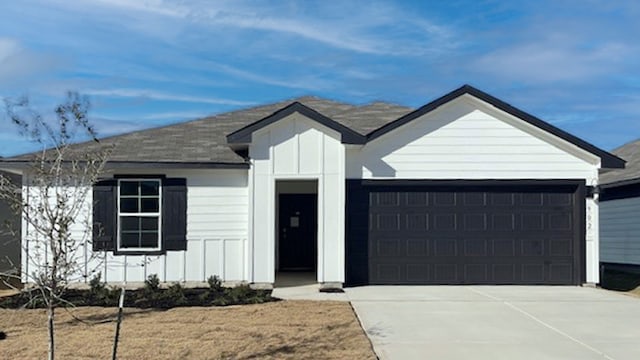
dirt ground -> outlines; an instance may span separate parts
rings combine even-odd
[[[359,359],[376,359],[371,347],[348,302],[281,301],[267,304],[223,307],[195,308],[177,308],[165,311],[133,309],[126,309],[121,331],[121,339],[118,350],[118,359]],[[57,359],[79,359],[110,358],[115,328],[116,309],[108,308],[86,307],[72,310],[73,315],[91,324],[80,322],[62,309],[57,315],[56,350]],[[46,359],[47,344],[46,315],[44,310],[12,310],[0,309],[0,331],[6,332],[7,340],[0,340],[0,359]]]

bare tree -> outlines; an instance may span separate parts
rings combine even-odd
[[[80,138],[86,138],[98,142],[96,132],[88,120],[89,101],[75,92],[68,92],[66,101],[56,107],[54,116],[49,120],[32,109],[27,97],[17,101],[5,100],[6,114],[19,129],[21,134],[41,145],[42,150],[32,155],[26,162],[23,174],[22,196],[17,196],[20,184],[11,183],[5,176],[0,176],[0,199],[8,202],[13,209],[20,214],[25,225],[21,243],[25,266],[17,274],[28,284],[33,301],[42,301],[47,310],[49,343],[48,358],[55,359],[54,319],[56,308],[68,305],[64,296],[69,286],[90,276],[99,266],[96,255],[90,249],[92,226],[90,222],[91,206],[90,198],[92,186],[103,170],[111,149],[100,145],[77,147],[72,144]]]

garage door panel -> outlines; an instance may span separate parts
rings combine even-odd
[[[489,240],[475,237],[468,238],[460,239],[464,245],[463,247],[464,249],[463,255],[467,257],[471,257],[478,256],[485,257],[489,255],[488,250],[488,241]]]
[[[429,241],[426,239],[407,239],[406,241],[407,245],[406,250],[407,248],[406,255],[409,257],[424,257],[429,255]]]
[[[486,193],[480,192],[469,192],[465,193],[460,193],[464,200],[463,201],[463,202],[465,206],[485,206],[486,204]]]
[[[442,191],[444,192],[439,192],[431,194],[431,196],[433,199],[433,205],[438,206],[455,206],[457,203],[457,197],[455,192],[448,192]]]
[[[431,277],[431,265],[426,264],[422,263],[411,263],[406,265],[407,277],[406,276],[408,283],[419,283],[423,281],[423,279]]]
[[[572,264],[568,263],[562,264],[550,264],[548,268],[549,268],[549,280],[554,283],[559,284],[565,284],[568,282],[570,282],[573,274],[573,268]]]
[[[544,269],[544,264],[538,263],[532,263],[528,264],[522,264],[522,279],[521,279],[523,283],[541,283],[545,282]]]
[[[441,237],[439,238],[434,238],[430,239],[433,243],[433,257],[454,257],[458,256],[458,240],[454,238],[445,238]]]
[[[545,228],[545,224],[544,219],[545,215],[543,212],[535,211],[531,211],[520,214],[520,229],[524,231],[543,231]]]
[[[378,231],[395,231],[400,230],[400,219],[401,215],[397,213],[376,214],[374,218],[375,220],[375,226],[372,228]]]
[[[490,204],[494,206],[508,206],[510,207],[515,205],[515,194],[511,193],[503,193],[498,192],[494,193],[490,193],[486,195],[492,200],[490,200]]]
[[[540,257],[544,256],[545,247],[544,246],[544,240],[537,238],[526,238],[520,240],[520,253],[518,254],[522,257]]]
[[[548,214],[548,226],[549,230],[558,231],[571,231],[573,228],[573,218],[571,213],[563,212],[556,212]]]
[[[421,207],[426,206],[429,204],[429,200],[428,193],[420,192],[408,192],[404,193],[400,193],[405,196],[406,200],[406,205],[410,207],[413,206],[417,206]]]
[[[571,257],[573,253],[573,242],[571,238],[561,239],[563,238],[556,238],[550,239],[549,252],[549,256],[564,256]]]
[[[518,240],[511,237],[506,238],[491,238],[492,250],[492,254],[495,256],[499,256],[506,257],[510,258],[516,256],[516,251]]]
[[[519,279],[516,270],[517,266],[511,263],[503,264],[495,263],[491,265],[491,272],[493,283],[500,284],[510,284],[517,283]]]
[[[450,212],[443,212],[441,213],[436,213],[432,215],[433,219],[433,223],[432,228],[435,232],[448,231],[457,231],[457,214]]]
[[[534,186],[488,187],[477,186],[467,187],[436,186],[412,187],[373,187],[368,190],[369,205],[368,256],[369,271],[367,283],[376,284],[574,284],[579,282],[581,271],[575,267],[579,263],[580,249],[576,244],[581,234],[576,216],[584,205],[576,201],[577,185],[558,188]]]
[[[502,231],[511,232],[516,230],[516,215],[512,213],[501,213],[497,212],[490,214],[491,222],[490,220],[491,230],[496,231]]]
[[[468,231],[475,231],[473,232],[482,231],[487,231],[487,214],[478,212],[478,213],[471,212],[462,214],[463,224],[462,223],[463,229],[461,230]]]
[[[462,264],[464,277],[458,280],[462,282],[475,283],[485,283],[493,281],[489,276],[489,264]]]
[[[455,284],[459,283],[458,268],[455,264],[446,263],[444,264],[434,264],[433,267],[434,271],[433,272],[433,278],[432,278],[435,283],[446,284]]]

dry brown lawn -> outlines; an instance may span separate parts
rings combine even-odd
[[[8,296],[13,295],[19,292],[17,290],[7,289],[0,289],[0,297]]]
[[[266,304],[223,307],[195,308],[177,308],[165,311],[133,309],[125,309],[118,352],[120,359],[361,359],[376,359],[371,347],[348,302],[281,301]],[[59,359],[81,359],[110,358],[115,325],[116,308],[85,307],[71,310],[75,316],[92,324],[86,324],[75,319],[63,309],[57,313],[56,354]],[[0,330],[7,332],[7,340],[0,340],[0,359],[41,359],[46,357],[47,346],[45,310],[14,310],[0,309]]]

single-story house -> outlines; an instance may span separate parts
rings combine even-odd
[[[199,282],[214,274],[229,282],[238,281],[266,287],[272,286],[278,271],[311,271],[320,285],[331,286],[370,284],[578,284],[599,282],[597,215],[599,206],[593,197],[600,169],[623,169],[625,161],[467,84],[417,109],[381,102],[357,106],[314,97],[308,97],[226,113],[202,119],[103,139],[100,144],[116,144],[109,162],[110,175],[93,187],[93,222],[105,229],[93,239],[93,251],[106,251],[101,273],[108,282],[142,282],[148,274],[157,274],[162,281]],[[28,158],[20,156],[0,162],[0,168],[22,165]],[[76,145],[81,149],[91,149],[95,142]]]
[[[626,168],[607,171],[601,174],[600,207],[600,259],[602,266],[611,269],[616,269],[640,272],[640,138],[613,150],[613,153],[627,161]]]
[[[0,199],[0,273],[11,273],[19,269],[21,263],[20,258],[21,251],[20,230],[21,226],[20,221],[20,216],[16,214],[7,201]],[[22,180],[19,175],[3,171],[0,171],[0,175],[10,180],[15,184],[20,184]],[[0,281],[0,289],[4,286]],[[21,194],[15,194],[18,196]]]

